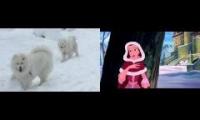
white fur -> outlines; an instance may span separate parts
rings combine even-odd
[[[67,59],[70,59],[73,55],[75,53],[77,57],[79,55],[78,50],[78,46],[76,40],[77,39],[73,36],[68,36],[70,37],[64,38],[59,40],[58,45],[58,46],[60,50],[62,55],[62,59],[61,62],[63,62]]]
[[[39,77],[41,81],[40,80],[40,85],[47,80],[48,76],[52,70],[53,66],[53,57],[51,52],[48,48],[44,46],[39,46],[41,47],[35,47],[37,48],[33,49],[29,55],[22,54],[22,53],[14,55],[11,62],[11,66],[13,73],[12,79],[17,79],[21,84],[24,89],[28,89],[31,85],[34,78]]]

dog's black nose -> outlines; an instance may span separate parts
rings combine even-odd
[[[22,71],[22,67],[20,65],[19,70],[21,73]]]

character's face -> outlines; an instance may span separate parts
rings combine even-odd
[[[140,52],[137,46],[135,45],[131,45],[129,46],[128,47],[128,52],[130,57],[138,57],[140,54]]]
[[[26,69],[28,65],[28,61],[26,56],[23,54],[16,54],[18,55],[14,55],[12,59],[12,65],[13,69],[19,72],[20,73],[24,72]]]

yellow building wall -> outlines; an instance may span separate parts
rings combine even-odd
[[[191,39],[190,32],[184,32],[184,44],[187,44],[191,42]]]
[[[195,41],[194,42],[195,49],[195,53],[200,53],[200,37],[196,37]]]
[[[178,58],[187,58],[188,56],[188,52],[189,46],[188,45],[184,46],[186,45],[182,46],[179,46],[178,49]]]

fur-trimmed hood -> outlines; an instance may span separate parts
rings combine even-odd
[[[143,61],[145,59],[145,55],[143,50],[139,43],[135,42],[128,42],[127,44],[126,42],[125,49],[125,53],[123,57],[123,60],[127,62],[131,62],[134,63]],[[140,52],[141,56],[141,58],[134,60],[128,58],[128,46],[131,46],[129,45],[133,45],[137,46]]]

